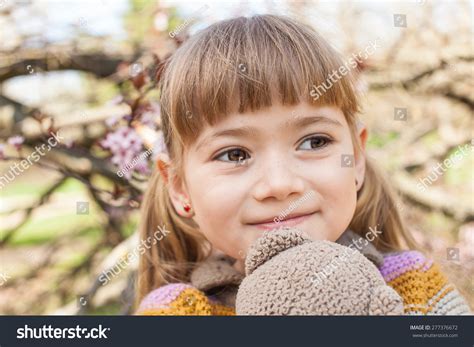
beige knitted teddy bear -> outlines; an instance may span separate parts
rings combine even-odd
[[[282,228],[265,232],[250,248],[245,261],[246,275],[238,290],[236,301],[236,315],[398,315],[403,314],[402,298],[390,287],[386,284],[377,268],[357,250],[327,241],[313,241],[304,233],[296,229]]]

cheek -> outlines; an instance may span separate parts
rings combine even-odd
[[[354,215],[357,199],[357,195],[354,178],[354,174],[343,173],[339,179],[335,176],[332,185],[328,185],[322,193],[324,197],[325,205],[325,211],[328,223],[330,226],[330,241],[334,241],[346,230]]]
[[[319,163],[317,168],[312,170],[314,173],[309,180],[313,181],[314,188],[320,197],[320,207],[326,231],[326,236],[329,241],[335,241],[347,228],[353,217],[356,205],[357,197],[357,193],[355,183],[355,172],[353,167],[341,167],[341,163],[340,154]]]
[[[238,189],[238,185],[233,184],[227,180],[221,180],[211,175],[195,175],[188,183],[190,198],[192,202],[194,210],[200,219],[212,219],[209,221],[216,220],[227,219],[235,216],[239,203],[241,200],[242,192]]]
[[[238,189],[235,185],[229,184],[228,180],[206,174],[195,175],[188,180],[188,190],[195,214],[193,218],[198,225],[200,230],[214,246],[228,254],[233,252],[227,248],[235,243],[238,235],[234,235],[233,231],[238,230],[237,225],[239,222],[237,218],[242,195],[242,191]]]

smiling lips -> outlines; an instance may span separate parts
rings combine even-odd
[[[276,222],[274,220],[261,222],[259,223],[251,223],[249,224],[255,226],[258,228],[264,230],[269,230],[277,228],[282,226],[287,227],[291,227],[299,224],[314,214],[316,212],[311,212],[313,213],[306,214],[294,215],[290,215],[281,220],[278,220],[278,218],[275,218]]]

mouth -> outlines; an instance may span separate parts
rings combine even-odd
[[[281,227],[292,227],[297,225],[301,223],[309,218],[317,212],[312,212],[307,214],[291,214],[282,219],[276,217],[273,219],[255,223],[250,223],[248,224],[263,230],[270,230]]]

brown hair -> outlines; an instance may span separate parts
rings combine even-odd
[[[166,67],[160,83],[161,93],[161,118],[166,146],[177,175],[181,175],[182,165],[181,159],[186,145],[193,142],[206,124],[212,125],[233,112],[255,111],[273,104],[294,105],[305,101],[313,105],[334,105],[342,110],[348,122],[356,149],[360,150],[355,117],[360,108],[352,74],[347,74],[316,100],[310,94],[312,89],[326,80],[329,74],[344,64],[341,57],[322,37],[311,28],[286,17],[270,15],[259,15],[249,18],[241,17],[219,22],[194,35],[175,52]],[[147,251],[140,257],[137,300],[141,300],[149,291],[166,283],[188,281],[191,266],[209,256],[210,246],[193,221],[179,216],[171,204],[164,180],[157,171],[153,175],[143,202],[140,232],[141,240],[151,236],[161,224],[171,232],[153,248]],[[361,235],[366,234],[370,225],[384,232],[374,242],[375,247],[385,251],[415,246],[413,241],[404,228],[394,198],[388,184],[369,159],[367,159],[365,182],[359,191],[355,215],[349,227]]]

